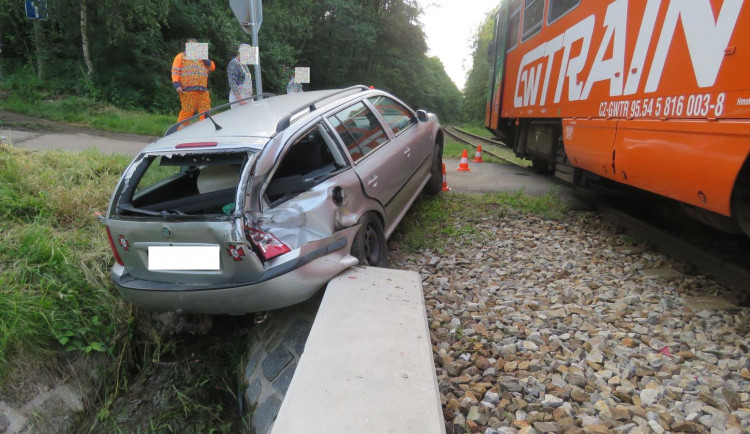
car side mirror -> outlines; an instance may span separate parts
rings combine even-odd
[[[427,122],[428,120],[428,115],[426,111],[421,109],[419,110],[417,110],[417,119],[421,122]]]

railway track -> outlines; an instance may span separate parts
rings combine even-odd
[[[503,155],[501,151],[509,149],[503,142],[486,138],[463,131],[451,125],[443,127],[443,131],[449,136],[458,142],[466,144],[476,149],[479,144],[481,144],[483,152],[486,152],[494,157],[513,164],[517,164],[517,163]]]
[[[722,249],[731,251],[713,252],[706,245],[687,241],[680,233],[672,233],[660,228],[654,223],[631,214],[622,204],[629,201],[618,200],[618,206],[614,206],[608,196],[594,188],[575,187],[574,192],[585,201],[591,204],[605,219],[622,227],[626,233],[636,238],[645,240],[656,249],[678,260],[691,266],[690,271],[710,276],[718,283],[741,294],[746,306],[750,300],[750,263],[745,255],[739,265],[736,261],[737,249]],[[531,172],[531,167],[519,165],[517,162],[498,154],[500,149],[506,148],[501,142],[477,136],[458,129],[452,126],[447,126],[442,128],[446,134],[458,142],[474,147],[481,143],[483,151]],[[570,186],[571,184],[551,175],[551,180],[556,183]],[[749,244],[743,239],[741,245]]]

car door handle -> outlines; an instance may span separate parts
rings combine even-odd
[[[373,175],[368,181],[367,184],[371,186],[372,187],[377,187],[378,176],[377,175]]]
[[[403,154],[407,157],[411,156],[410,155],[410,151],[411,151],[410,147],[407,146],[403,151]]]

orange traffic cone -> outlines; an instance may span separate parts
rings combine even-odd
[[[468,165],[468,157],[467,152],[464,148],[462,155],[459,166],[457,169],[459,171],[469,171],[471,170]]]
[[[451,191],[452,189],[447,186],[447,181],[445,165],[443,162],[442,167],[442,191]]]
[[[483,163],[482,156],[482,149],[481,145],[478,145],[475,155],[474,159],[471,161],[478,163]]]

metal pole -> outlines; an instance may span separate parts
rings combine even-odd
[[[256,90],[257,88],[256,94],[259,95],[263,93],[261,76],[260,55],[260,51],[258,51],[258,57],[257,62],[255,66],[255,72]],[[258,33],[257,26],[253,26],[252,42],[253,46],[258,47]]]
[[[258,20],[259,14],[262,18],[262,11],[256,10],[256,1],[250,1],[250,8],[252,28],[252,44],[254,47],[258,47],[258,31],[260,24]],[[255,68],[256,94],[259,95],[263,93],[262,84],[260,58],[260,51],[258,48],[258,56]],[[257,7],[262,7],[258,0]],[[262,97],[258,98],[262,100]]]

